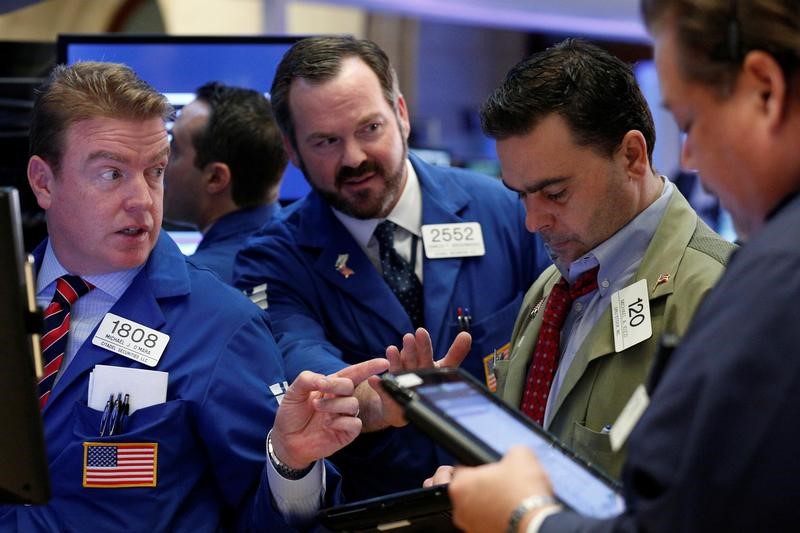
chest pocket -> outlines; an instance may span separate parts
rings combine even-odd
[[[137,410],[127,418],[122,432],[117,435],[99,437],[99,430],[102,413],[78,402],[73,408],[73,437],[55,461],[51,471],[62,478],[54,481],[54,488],[62,484],[79,490],[92,490],[95,499],[117,499],[119,493],[137,492],[137,497],[156,505],[159,499],[158,494],[165,494],[171,491],[178,493],[186,492],[205,469],[206,460],[202,449],[197,446],[197,439],[190,410],[190,402],[183,400],[174,400]],[[118,487],[98,488],[87,481],[87,468],[100,465],[113,470],[115,464],[119,466],[124,448],[129,448],[136,443],[146,450],[152,449],[153,482],[146,486],[135,481],[127,484],[123,483]],[[142,471],[148,470],[150,458],[145,453],[141,461]],[[95,460],[90,460],[89,449],[95,450]],[[99,449],[104,460],[100,462],[96,458]]]
[[[501,350],[510,340],[513,327],[523,301],[523,294],[519,293],[513,300],[496,311],[470,324],[470,333],[472,337],[472,347],[469,355],[462,364],[463,368],[471,373],[483,383],[487,384],[487,358],[491,358],[495,350]],[[460,330],[456,321],[452,321],[449,328],[450,332],[450,343]]]
[[[102,413],[78,402],[71,406],[71,416],[67,418],[72,425],[60,428],[68,434],[59,450],[49,449],[50,472],[54,509],[69,509],[69,514],[59,515],[62,530],[84,530],[88,524],[80,522],[88,516],[92,517],[94,530],[115,530],[121,523],[134,524],[137,531],[161,531],[169,517],[175,516],[180,503],[193,495],[204,505],[214,505],[212,498],[204,498],[198,489],[208,471],[208,461],[203,447],[199,446],[190,401],[174,400],[138,410],[128,417],[124,430],[120,435],[99,437],[99,429]],[[137,481],[120,483],[116,486],[101,487],[96,483],[86,483],[90,448],[97,452],[93,458],[94,480],[98,475],[115,476],[126,473],[119,466],[120,456],[117,449],[134,446],[154,452],[149,458],[135,459],[143,464],[141,470],[152,476],[148,483]]]

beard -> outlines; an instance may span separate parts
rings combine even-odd
[[[298,156],[301,170],[312,189],[327,203],[333,208],[345,214],[358,219],[369,219],[385,217],[394,206],[401,195],[408,150],[407,140],[401,136],[403,144],[402,155],[396,167],[388,170],[379,162],[368,158],[357,167],[343,167],[339,169],[334,182],[334,190],[325,190],[315,185],[314,180],[310,179],[305,162]],[[362,176],[373,172],[377,178],[382,180],[383,186],[377,190],[365,188],[354,193],[345,195],[342,191],[345,181],[351,178]]]

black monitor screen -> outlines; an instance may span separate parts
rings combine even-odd
[[[104,61],[127,64],[156,89],[164,93],[176,109],[192,101],[197,88],[210,81],[218,81],[226,84],[245,87],[267,93],[272,83],[275,71],[284,53],[301,37],[275,36],[234,37],[103,35],[87,35],[65,34],[58,37],[58,63],[70,64],[83,60]],[[285,203],[303,196],[308,192],[309,187],[301,172],[290,163],[286,170],[280,192],[280,200]]]
[[[0,404],[3,410],[3,423],[0,432],[0,503],[45,503],[49,497],[50,490],[38,399],[34,361],[34,343],[38,343],[38,338],[30,333],[40,331],[40,322],[36,319],[32,270],[23,253],[21,221],[17,189],[3,186],[0,190],[0,285],[2,292],[0,299]]]

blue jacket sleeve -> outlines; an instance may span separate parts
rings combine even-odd
[[[240,530],[291,530],[273,504],[266,474],[266,436],[274,421],[278,404],[268,385],[285,381],[278,350],[271,337],[265,315],[260,313],[233,333],[227,343],[208,382],[205,398],[196,408],[197,429],[207,453],[221,498],[236,517],[236,528]],[[330,501],[334,501],[338,486],[336,474],[329,488]]]
[[[342,353],[327,337],[323,327],[324,317],[320,310],[325,304],[323,297],[317,290],[311,266],[303,256],[303,250],[296,245],[285,230],[277,225],[272,225],[269,231],[250,239],[244,249],[237,255],[234,271],[234,285],[245,290],[266,283],[268,311],[275,332],[275,338],[282,354],[287,376],[291,382],[301,371],[309,369],[322,374],[330,374],[349,366],[342,359]]]
[[[295,531],[296,529],[289,525],[278,512],[273,502],[272,492],[269,487],[267,472],[265,467],[261,472],[259,484],[259,489],[256,493],[251,505],[240,515],[237,529],[241,531]],[[341,476],[332,463],[326,461],[325,469],[326,473],[324,499],[321,503],[321,509],[342,504],[344,500],[341,488]],[[320,524],[314,523],[311,528],[312,531],[326,531]]]

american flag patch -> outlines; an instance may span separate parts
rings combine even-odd
[[[156,487],[157,482],[157,443],[106,443],[84,442],[83,481],[83,487],[96,488]]]

